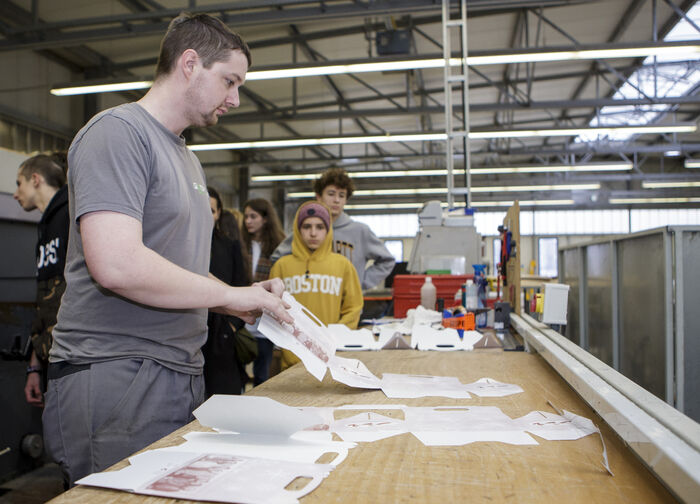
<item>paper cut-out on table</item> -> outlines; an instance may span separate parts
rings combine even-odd
[[[372,412],[364,412],[348,418],[334,421],[330,427],[332,432],[335,432],[339,437],[345,441],[360,442],[372,442],[408,432],[405,421],[400,420]]]
[[[518,445],[538,445],[528,433],[550,440],[573,440],[600,431],[590,420],[567,411],[556,414],[535,411],[514,420],[494,406],[466,406],[410,407],[399,405],[348,405],[335,408],[292,408],[265,397],[231,396],[214,396],[195,411],[201,423],[220,429],[229,429],[237,432],[196,432],[185,435],[187,442],[180,446],[147,451],[128,459],[131,465],[122,470],[91,474],[76,483],[170,498],[245,503],[294,503],[317,487],[355,444],[347,441],[370,442],[409,432],[427,446],[456,446],[474,442],[495,441]],[[314,464],[320,455],[329,451],[341,454],[330,464]],[[311,479],[302,489],[292,491],[284,488],[299,477]],[[335,420],[335,410],[355,410],[360,412],[349,417]],[[402,410],[403,419],[381,414],[374,410]],[[478,383],[494,385],[499,382],[483,378]],[[331,432],[340,436],[344,442],[331,441]],[[603,442],[605,466],[610,471]],[[448,377],[443,383],[454,384],[454,379]]]
[[[411,334],[411,345],[418,350],[430,350],[443,351],[472,350],[475,343],[482,339],[483,335],[476,331],[464,331],[461,340],[457,330],[448,328],[440,327],[434,328],[428,325],[414,325]]]
[[[335,433],[346,441],[370,442],[409,432],[427,446],[457,446],[477,442],[500,442],[517,445],[535,445],[540,444],[529,433],[551,440],[574,440],[599,431],[590,420],[564,411],[564,416],[540,412],[532,412],[520,418],[512,419],[496,406],[468,406],[409,407],[404,405],[378,405],[348,405],[337,408],[304,408],[315,412],[324,418],[329,431]],[[394,418],[379,414],[376,410],[398,410],[403,410],[404,419]],[[361,410],[362,413],[338,420],[335,419],[335,411]]]
[[[506,415],[497,407],[482,406],[478,407],[422,407],[406,408],[405,413],[407,423],[411,433],[423,443],[428,446],[457,446],[482,441],[495,441],[518,445],[538,445],[537,441],[527,434],[523,428]]]
[[[415,375],[407,375],[388,373],[382,374],[382,382],[381,387],[387,397],[394,398],[413,398],[429,396],[439,396],[469,399],[471,396],[460,381],[455,377],[446,377]]]
[[[381,380],[369,371],[365,364],[357,359],[350,359],[334,356],[329,363],[329,367],[333,379],[341,383],[354,387],[361,388],[376,389],[381,388]]]
[[[382,350],[394,350],[411,349],[410,345],[403,336],[400,332],[395,332],[392,336],[385,341],[382,341],[381,336],[379,342]]]
[[[329,332],[334,336],[337,345],[336,348],[337,351],[353,351],[376,350],[380,348],[372,333],[369,329],[362,329],[352,330],[343,324],[329,324],[327,327]]]
[[[194,410],[193,414],[202,425],[223,430],[253,435],[280,436],[288,437],[297,432],[318,424],[322,423],[323,419],[315,414],[290,407],[266,397],[221,395],[214,395]],[[285,419],[282,423],[279,418]]]
[[[578,428],[583,429],[587,429],[587,422],[591,423],[599,435],[602,446],[603,466],[610,476],[614,476],[609,464],[605,442],[602,433],[598,427],[587,419],[574,414],[565,410],[563,412],[550,401],[548,399],[547,403],[561,415],[570,420]]]
[[[218,433],[208,432],[197,432],[186,435],[186,442],[180,446],[148,451],[130,458],[130,466],[122,470],[93,474],[80,480],[79,484],[112,488],[144,494],[174,498],[249,503],[296,503],[298,498],[312,491],[333,468],[344,460],[353,443],[332,441],[327,430],[314,433],[313,429],[327,429],[324,418],[314,411],[290,407],[265,397],[215,395],[195,410],[194,414],[202,425],[226,431]],[[297,477],[312,478],[301,490],[290,491],[284,488]],[[313,464],[324,453],[337,453],[332,464]]]
[[[117,489],[140,494],[201,501],[231,502],[250,504],[266,503],[293,504],[317,487],[333,468],[329,465],[311,464],[219,454],[206,454],[186,452],[151,450],[129,459],[131,465],[121,470],[93,474],[79,480],[77,484]],[[302,489],[291,491],[284,488],[298,477],[312,478]]]
[[[161,449],[167,451],[218,454],[223,454],[312,464],[325,454],[335,454],[334,458],[326,463],[336,466],[346,459],[349,450],[354,447],[354,443],[333,440],[330,431],[303,431],[284,439],[261,438],[261,436],[223,432],[191,432],[184,435],[186,442],[178,446]]]
[[[484,378],[480,379],[473,383],[468,384],[464,386],[468,391],[481,397],[500,397],[524,392],[522,388],[517,385],[499,382],[490,378]]]

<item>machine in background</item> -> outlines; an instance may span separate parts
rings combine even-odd
[[[447,213],[443,212],[440,201],[433,200],[425,203],[418,213],[419,221],[419,228],[408,265],[408,271],[412,273],[424,273],[431,270],[448,270],[453,274],[463,275],[471,271],[472,265],[481,262],[480,246],[482,237],[476,231],[473,214],[467,214],[471,209],[460,209],[460,213],[455,212]]]

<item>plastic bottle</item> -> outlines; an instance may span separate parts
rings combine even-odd
[[[467,310],[475,311],[478,307],[478,285],[474,284],[472,280],[468,279],[466,286],[466,302],[465,306]]]
[[[436,300],[437,295],[435,286],[432,282],[432,278],[428,275],[425,279],[425,281],[420,290],[420,298],[421,300],[420,305],[427,309],[435,310]]]

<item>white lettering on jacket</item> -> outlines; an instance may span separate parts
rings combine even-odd
[[[315,293],[319,292],[336,296],[340,296],[343,277],[336,277],[328,275],[312,274],[307,275],[296,275],[284,278],[285,288],[291,294],[311,292]]]
[[[37,264],[37,268],[40,269],[49,265],[50,264],[56,264],[58,260],[57,253],[59,246],[59,237],[57,237],[45,244],[39,246],[39,258]]]

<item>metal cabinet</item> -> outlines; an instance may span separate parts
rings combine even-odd
[[[564,335],[635,382],[695,420],[700,421],[700,342],[700,302],[694,290],[700,286],[700,226],[668,226],[647,231],[564,247],[559,250],[559,281],[571,286],[568,308],[569,318]]]

